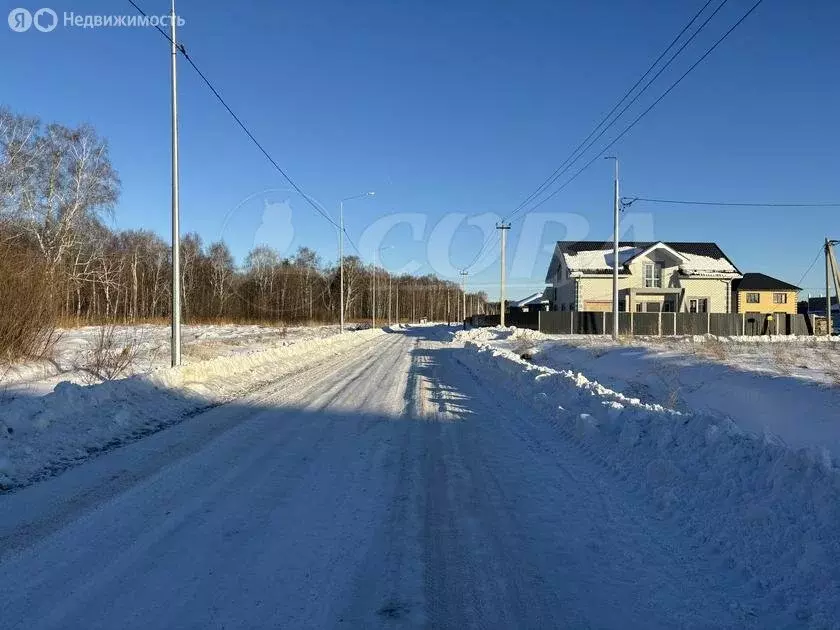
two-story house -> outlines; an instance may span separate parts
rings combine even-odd
[[[733,302],[737,312],[742,313],[771,314],[797,314],[797,296],[801,288],[773,277],[760,273],[745,273],[742,278],[733,282],[732,287],[734,293]]]
[[[636,242],[622,241],[619,247],[619,310],[637,312],[666,312],[727,313],[736,311],[732,301],[732,282],[743,276],[715,242]],[[613,244],[596,241],[558,241],[546,277],[546,283],[550,285],[546,293],[551,300],[552,311],[611,311],[612,304]]]

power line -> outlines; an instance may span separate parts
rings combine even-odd
[[[636,89],[653,70],[669,51],[714,0],[708,0],[701,8],[689,21],[633,85],[598,123],[584,140],[580,143],[548,178],[522,202],[517,206],[509,216],[512,217],[555,182],[581,155],[576,155],[581,148],[586,145],[604,124],[621,105]],[[493,237],[486,239],[473,259],[465,268],[469,269],[476,265],[493,247],[500,239],[497,232]],[[662,72],[720,9],[727,0],[723,0],[719,6],[668,61],[654,78],[654,81]],[[616,122],[623,111],[603,129],[596,140]],[[649,86],[652,81],[644,87],[628,105],[632,104]]]
[[[321,216],[335,227],[341,229],[338,223],[307,195],[300,187],[276,161],[256,138],[250,130],[232,109],[207,77],[198,67],[186,50],[182,43],[175,46],[211,91],[216,98],[231,116],[252,142],[274,167],[301,197]],[[146,12],[132,0],[127,0],[142,16],[147,16]],[[156,30],[168,41],[172,43],[170,36],[159,26],[155,25]],[[358,249],[347,236],[354,249],[362,256]]]
[[[685,205],[713,206],[732,207],[757,207],[798,208],[821,208],[840,207],[840,203],[831,202],[825,203],[800,203],[772,202],[768,203],[756,202],[724,202],[704,201],[672,200],[637,197],[623,197],[622,202],[628,205],[636,201],[641,201],[651,203]]]
[[[643,111],[617,136],[586,163],[558,188],[529,209],[525,214],[531,212],[555,196],[570,184],[608,150],[622,138],[652,110],[703,61],[735,30],[753,13],[764,0],[757,0],[747,12],[729,29],[696,61],[653,102]]]
[[[589,134],[545,181],[521,203],[514,210],[509,216],[513,217],[531,201],[537,197],[555,182],[599,139],[600,139],[641,96],[723,7],[729,0],[723,0],[717,7],[668,60],[650,80],[598,134],[598,131],[611,116],[653,70],[668,52],[706,9],[711,4],[712,0],[708,0],[682,29],[636,82],[601,120]]]
[[[482,246],[476,255],[469,264],[464,267],[466,270],[473,268],[488,252],[492,251],[491,242],[494,246],[499,242],[500,238],[497,231],[494,235],[484,241]]]
[[[821,246],[817,254],[812,262],[805,272],[803,273],[801,278],[796,284],[797,286],[801,285],[805,278],[812,269],[817,262],[824,251],[824,247]]]

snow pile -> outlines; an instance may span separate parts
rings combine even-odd
[[[51,392],[58,383],[68,381],[82,385],[101,382],[93,368],[96,362],[94,355],[96,349],[102,342],[101,334],[105,331],[116,352],[126,347],[132,359],[119,374],[118,378],[141,374],[169,365],[169,326],[142,324],[108,327],[92,326],[57,330],[58,340],[48,360],[33,360],[0,367],[0,399],[24,395],[43,395]],[[307,339],[330,337],[340,331],[336,325],[284,327],[230,324],[214,325],[187,325],[182,327],[182,357],[184,363],[194,363],[221,356],[248,354],[285,346]]]
[[[461,332],[457,339],[478,341],[525,356],[533,363],[554,369],[579,371],[612,389],[678,410],[733,420],[741,429],[768,436],[793,448],[826,448],[836,461],[840,461],[840,376],[840,345],[823,337],[802,339],[798,342],[762,342],[701,338],[670,339],[650,338],[617,343],[608,337],[592,336],[545,335],[536,331],[498,328]]]
[[[173,424],[187,416],[246,394],[280,377],[339,353],[358,347],[384,333],[379,329],[303,341],[291,345],[257,353],[223,357],[173,368],[158,368],[149,373],[88,386],[67,382],[60,382],[51,394],[38,397],[18,397],[0,406],[0,490],[25,485],[75,464],[98,452]]]
[[[840,474],[824,449],[794,450],[771,439],[749,435],[732,422],[702,415],[679,414],[613,391],[576,373],[531,364],[514,353],[466,338],[465,364],[471,368],[495,371],[510,392],[543,409],[546,418],[616,474],[617,483],[625,483],[654,503],[663,517],[693,537],[697,544],[717,557],[722,569],[741,571],[747,579],[753,608],[786,620],[784,626],[836,627],[840,613]]]

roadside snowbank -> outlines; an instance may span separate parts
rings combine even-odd
[[[486,328],[459,333],[458,339],[479,341],[529,357],[533,363],[558,370],[573,370],[627,395],[682,411],[731,419],[741,428],[797,448],[826,448],[836,461],[840,460],[840,387],[828,385],[815,378],[804,378],[792,369],[784,374],[783,365],[800,365],[799,372],[808,372],[826,377],[831,375],[830,366],[835,364],[840,371],[840,346],[836,342],[768,343],[744,343],[708,344],[708,339],[698,345],[688,341],[653,346],[634,339],[629,345],[618,344],[607,338],[595,339],[547,335],[530,330]],[[775,348],[784,352],[781,356],[774,353]]]
[[[514,352],[491,346],[466,334],[457,334],[456,340],[464,341],[469,350],[462,361],[471,369],[496,371],[508,391],[543,410],[546,418],[612,471],[618,479],[653,502],[664,518],[692,536],[700,546],[719,556],[721,566],[742,571],[749,581],[756,609],[778,613],[790,619],[785,626],[836,627],[840,612],[840,473],[825,449],[793,450],[773,440],[746,434],[733,422],[702,415],[678,414],[615,392],[568,370],[560,371],[526,362]]]
[[[255,390],[262,384],[368,342],[383,334],[381,328],[303,341],[288,346],[255,353],[223,357],[172,368],[159,368],[145,374],[88,386],[67,382],[59,383],[52,393],[38,397],[20,396],[0,406],[0,490],[25,485],[64,469],[99,452],[172,424],[209,406],[217,405]]]
[[[132,358],[116,378],[123,378],[169,366],[169,343],[170,327],[161,325],[141,324],[109,327],[92,326],[57,330],[58,341],[51,350],[49,359],[24,361],[8,365],[0,365],[0,400],[23,395],[46,395],[60,383],[68,381],[82,385],[96,383],[104,380],[96,376],[94,352],[102,344],[101,333],[105,331],[116,355],[124,349]],[[183,363],[188,364],[223,356],[247,354],[285,346],[308,339],[328,337],[339,333],[339,327],[334,325],[286,327],[231,324],[209,325],[186,325],[182,327],[182,343]]]

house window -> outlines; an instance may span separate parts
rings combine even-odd
[[[662,263],[645,263],[644,268],[644,286],[648,288],[662,288],[662,275],[663,267]]]
[[[773,293],[773,304],[787,304],[787,293]]]
[[[708,313],[708,298],[697,298],[695,299],[690,299],[689,304],[689,312],[694,313]]]
[[[643,309],[643,303],[637,303],[635,308],[636,312],[644,312]]]
[[[746,296],[746,302],[752,304],[756,304],[760,302],[760,294],[758,293],[747,293]]]

